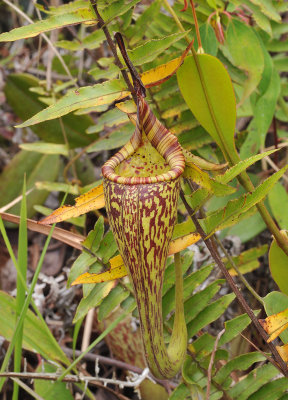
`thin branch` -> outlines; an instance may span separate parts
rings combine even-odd
[[[83,358],[83,360],[95,362],[98,360],[100,362],[106,365],[114,366],[114,367],[125,370],[130,371],[134,373],[141,374],[143,373],[143,369],[127,363],[112,358],[90,353],[87,353]],[[78,357],[80,354],[81,356],[81,351],[75,349],[75,353],[72,349],[66,347],[62,347],[63,351],[69,356],[72,357],[74,353]],[[166,388],[167,386],[167,382],[168,381],[164,380],[157,379],[153,377],[154,381]],[[170,382],[169,383],[169,387],[173,389],[177,387],[176,383]]]
[[[149,377],[149,368],[145,368],[141,375],[135,374],[131,377],[124,381],[111,378],[105,378],[97,376],[96,377],[88,376],[82,374],[76,375],[66,375],[62,380],[63,382],[76,383],[88,382],[89,383],[100,383],[104,385],[111,384],[119,386],[120,388],[129,387],[137,387],[146,379],[153,379]],[[27,379],[33,379],[57,381],[60,375],[56,372],[54,373],[14,372],[5,372],[0,374],[0,377],[6,377],[14,379],[16,378]]]
[[[241,332],[240,334],[243,338],[245,340],[254,348],[259,352],[270,362],[279,370],[282,372],[278,365],[273,358],[268,355],[257,346],[249,339],[243,334]]]
[[[117,54],[117,50],[109,31],[103,19],[99,13],[97,6],[97,0],[90,0],[90,3],[97,19],[98,19],[98,25],[103,31],[106,37],[109,46],[113,54],[115,60],[115,64],[118,66],[129,90],[130,91],[135,103],[137,104],[137,99],[134,90],[127,73]]]
[[[186,200],[185,195],[181,189],[180,196],[195,226],[197,231],[201,237],[204,241],[211,255],[219,268],[226,279],[229,285],[235,294],[239,303],[243,309],[248,315],[255,326],[257,330],[268,346],[275,359],[281,368],[281,372],[288,378],[288,370],[286,364],[281,357],[277,351],[273,343],[267,343],[267,339],[270,338],[262,327],[254,313],[247,303],[243,296],[238,287],[229,273],[218,252],[217,248],[214,243],[213,236],[210,238],[206,238],[206,235],[196,217],[193,209],[189,205]]]
[[[92,385],[103,389],[109,392],[121,400],[129,400],[127,397],[116,391],[108,387],[104,384],[97,378],[82,375],[76,376],[78,375],[67,375],[63,380],[63,382],[74,383],[81,383],[86,382]],[[29,379],[37,380],[35,379],[43,380],[56,381],[60,376],[56,373],[29,373],[25,372],[21,373],[9,372],[0,373],[0,377],[6,377],[15,380],[17,379],[17,384],[18,382],[19,386],[21,381],[16,378],[25,379]],[[118,381],[126,385],[128,382],[122,381]],[[116,381],[111,380],[114,385]],[[21,386],[26,385],[22,383]]]
[[[231,256],[230,255],[225,248],[222,243],[220,239],[215,236],[215,239],[217,243],[218,244],[228,260],[237,273],[237,274],[239,278],[245,286],[250,292],[258,301],[262,306],[264,306],[264,302],[261,296],[258,295],[258,294],[253,288],[243,275]]]
[[[214,362],[215,356],[217,349],[218,344],[221,337],[225,332],[225,329],[223,329],[223,330],[219,332],[216,338],[211,356],[207,373],[207,383],[206,396],[206,400],[209,400],[210,396],[211,383],[212,379],[212,370]]]

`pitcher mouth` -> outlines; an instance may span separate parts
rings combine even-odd
[[[140,98],[138,105],[138,117],[135,132],[129,142],[117,153],[108,160],[102,167],[102,174],[104,178],[116,183],[130,185],[149,184],[174,180],[178,178],[183,173],[185,166],[185,159],[181,147],[178,142],[177,138],[158,121],[143,98]],[[164,173],[158,175],[145,177],[133,176],[130,177],[118,175],[115,171],[116,167],[119,166],[122,161],[126,160],[133,155],[133,154],[142,143],[142,128],[145,133],[148,140],[169,165],[170,169]]]

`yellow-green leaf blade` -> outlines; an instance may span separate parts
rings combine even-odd
[[[35,23],[16,28],[9,32],[2,33],[0,36],[0,42],[9,41],[14,41],[16,40],[34,37],[41,33],[55,29],[61,28],[65,26],[72,25],[95,20],[93,13],[87,8],[81,8],[74,11],[63,14],[53,16],[49,18],[41,20]]]
[[[206,54],[196,55],[187,58],[177,72],[178,84],[185,101],[194,115],[201,125],[205,128],[225,153],[225,150],[235,153],[234,136],[234,132],[236,120],[236,102],[233,88],[231,80],[223,64],[215,57]]]
[[[79,216],[88,212],[94,210],[104,207],[105,203],[103,191],[103,186],[102,184],[94,188],[75,199],[75,206],[68,206],[70,205],[63,206],[54,211],[51,215],[43,219],[40,223],[45,225],[60,222],[70,218]]]
[[[131,92],[124,91],[124,84],[118,80],[113,80],[91,86],[82,87],[78,90],[74,90],[69,92],[58,101],[47,108],[41,111],[17,127],[24,127],[33,125],[45,121],[57,118],[79,109],[99,105],[108,104],[116,100],[118,100],[126,96]]]

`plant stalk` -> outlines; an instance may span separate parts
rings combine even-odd
[[[97,6],[97,0],[90,0],[91,7],[93,12],[94,12],[95,16],[98,21],[99,28],[102,29],[106,37],[109,46],[113,54],[115,61],[115,63],[119,68],[121,72],[127,86],[132,96],[135,103],[136,104],[137,104],[137,100],[134,89],[127,73],[117,54],[117,50],[109,31],[105,23],[105,22],[99,13]]]

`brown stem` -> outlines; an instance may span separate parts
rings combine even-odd
[[[127,73],[117,54],[117,50],[109,31],[104,21],[99,13],[97,6],[97,0],[90,0],[90,3],[97,19],[98,19],[98,24],[99,26],[103,31],[106,37],[109,46],[113,54],[115,61],[115,63],[119,68],[129,90],[130,91],[135,103],[137,104],[137,99],[134,90]]]
[[[200,33],[199,28],[198,21],[196,13],[195,6],[193,0],[190,0],[190,2],[192,9],[193,16],[195,27],[197,39],[198,45],[198,51],[203,52],[203,48],[202,46]]]
[[[286,364],[280,356],[275,347],[272,343],[267,343],[268,336],[244,298],[238,287],[229,273],[220,256],[214,241],[213,236],[207,239],[206,240],[206,235],[196,217],[193,210],[186,201],[185,196],[181,189],[180,195],[184,205],[190,216],[195,226],[197,231],[205,242],[206,245],[212,257],[226,279],[229,285],[235,294],[239,303],[242,308],[248,315],[258,331],[261,336],[267,344],[269,348],[275,359],[279,365],[284,376],[288,377],[288,370]]]

